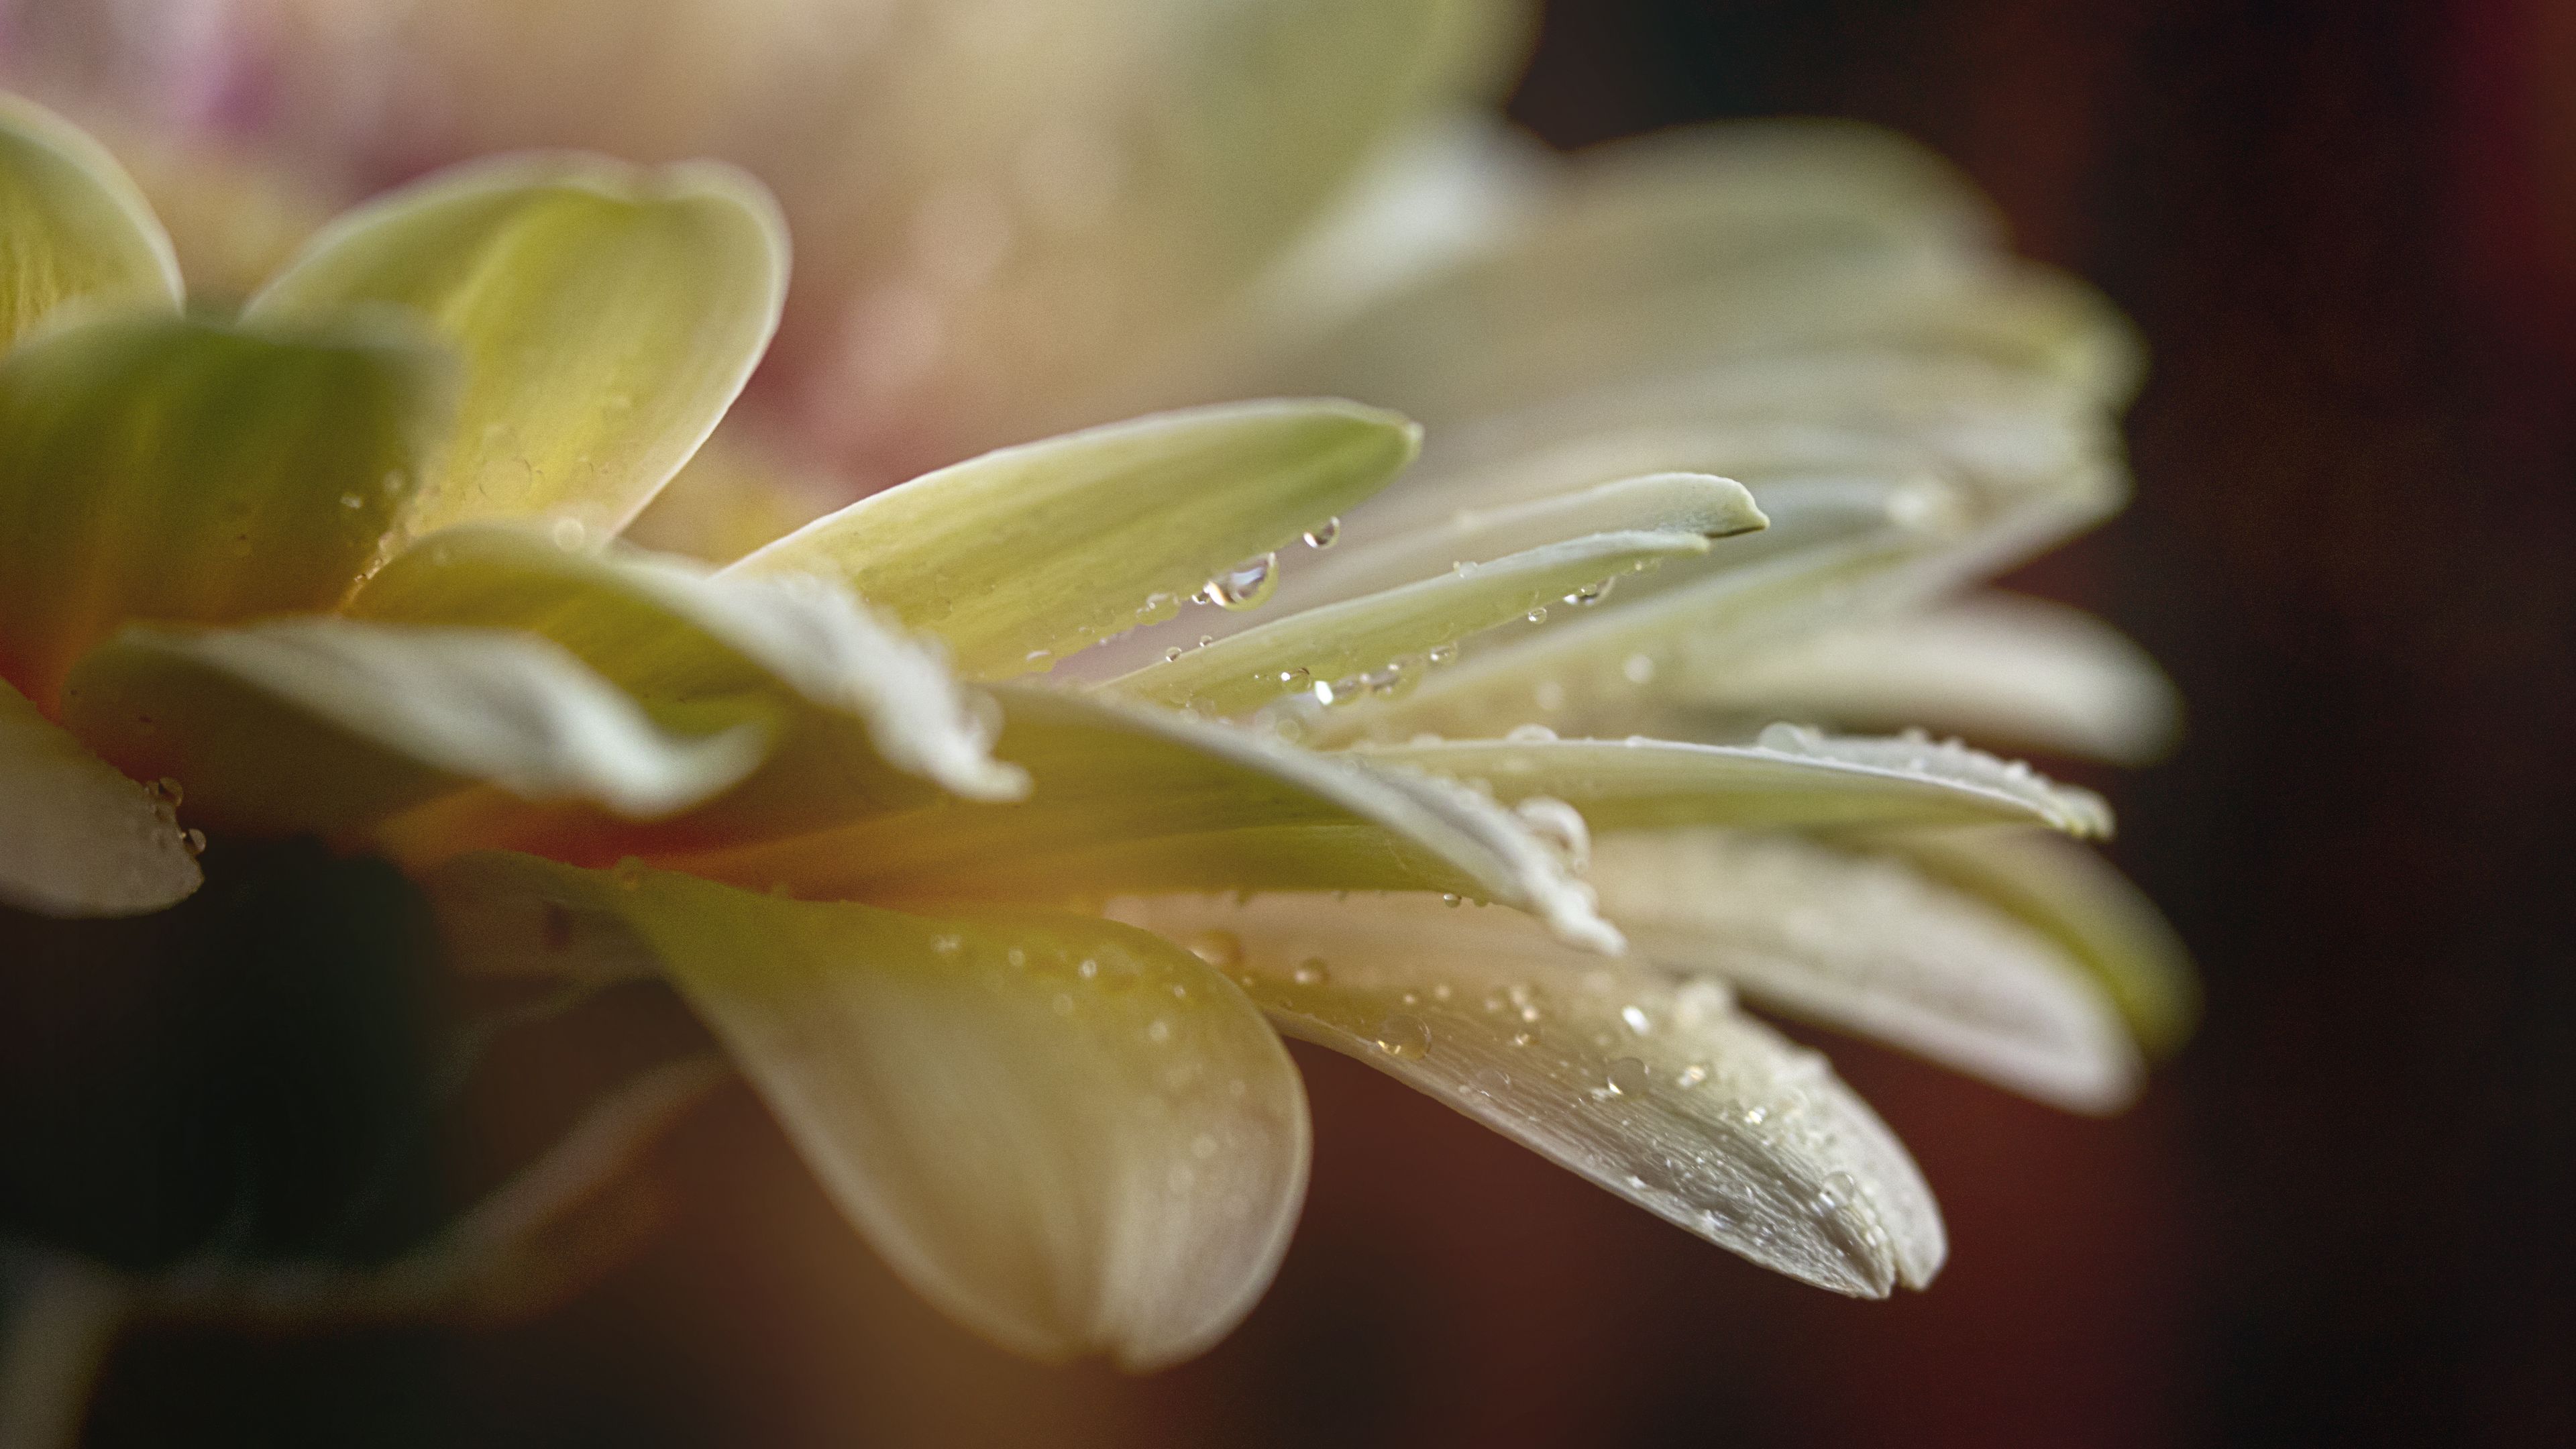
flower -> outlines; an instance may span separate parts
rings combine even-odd
[[[2131,750],[2155,733],[2156,676],[2092,625],[2033,603],[1925,604],[2114,505],[2126,335],[2087,295],[1999,263],[1946,172],[1872,132],[1789,128],[1523,195],[1520,242],[1425,272],[1275,354],[1281,372],[1369,376],[1458,433],[1373,503],[1416,453],[1413,424],[1348,402],[1273,402],[1193,408],[984,454],[859,501],[713,572],[608,543],[715,424],[764,347],[784,283],[782,231],[756,186],[721,168],[642,173],[575,156],[511,161],[433,177],[334,222],[230,323],[178,318],[169,247],[112,164],[55,120],[10,113],[11,352],[0,366],[0,674],[12,683],[6,768],[40,802],[0,839],[0,890],[55,911],[149,910],[194,884],[159,777],[179,782],[191,830],[320,833],[404,860],[435,895],[460,970],[670,979],[720,1038],[850,1219],[921,1293],[999,1343],[1044,1358],[1100,1351],[1147,1368],[1202,1349],[1241,1316],[1277,1267],[1305,1180],[1306,1109],[1279,1031],[1358,1056],[1699,1235],[1810,1282],[1861,1295],[1929,1281],[1945,1252],[1937,1209],[1903,1148],[1825,1066],[1739,1010],[1736,997],[1896,1043],[2069,1107],[2116,1107],[2188,1014],[2187,982],[2150,911],[2067,835],[2106,831],[2100,800],[1954,743],[1740,726],[1774,711],[1865,722],[1926,706],[2056,743]],[[1672,296],[1565,293],[1563,316],[1498,315],[1485,301],[1586,275],[1674,277]],[[1561,396],[1569,361],[1603,386]]]

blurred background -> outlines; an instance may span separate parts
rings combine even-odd
[[[1363,1067],[1301,1048],[1317,1121],[1314,1188],[1280,1281],[1242,1330],[1205,1358],[1154,1379],[1026,1367],[970,1340],[894,1283],[821,1197],[748,1094],[733,1090],[693,1117],[667,1151],[669,1232],[568,1311],[504,1329],[393,1328],[265,1337],[153,1329],[109,1364],[89,1442],[695,1446],[868,1444],[2063,1445],[2576,1444],[2576,604],[2576,7],[2535,0],[1563,0],[1549,8],[1512,117],[1561,147],[1726,115],[1841,114],[1892,125],[1950,156],[2000,203],[2022,252],[2091,279],[2144,330],[2154,369],[2130,422],[2139,496],[2118,521],[2007,583],[2093,607],[2140,638],[2178,679],[2193,711],[2187,744],[2162,767],[2094,778],[2122,812],[2113,855],[2167,908],[2206,971],[2206,1025],[2134,1112],[2107,1122],[2068,1117],[1849,1041],[1834,1060],[1913,1148],[1949,1214],[1954,1255],[1934,1291],[1876,1305],[1820,1295],[1716,1252]]]

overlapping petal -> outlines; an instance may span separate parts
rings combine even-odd
[[[1333,400],[1224,405],[1146,418],[989,453],[864,499],[750,555],[732,567],[741,572],[797,571],[837,578],[905,624],[943,638],[969,677],[1005,677],[1048,667],[1055,658],[1173,614],[1216,575],[1272,552],[1375,492],[1415,455],[1419,430],[1393,414]]]
[[[1682,829],[1606,836],[1595,843],[1591,879],[1640,957],[1668,970],[1722,978],[1750,999],[1788,1014],[1877,1038],[2063,1108],[2100,1113],[2126,1105],[2140,1085],[2142,1063],[2112,998],[2080,958],[2060,942],[1972,895],[1950,889],[1897,856],[1827,845],[1793,836]]]
[[[1913,1163],[1885,1125],[1816,1058],[1736,1013],[1721,986],[1674,983],[1630,965],[1571,954],[1519,919],[1497,912],[1450,911],[1426,900],[1343,901],[1282,894],[1233,904],[1213,897],[1138,897],[1113,902],[1111,912],[1222,959],[1283,1031],[1349,1054],[1424,1091],[1673,1223],[1778,1271],[1845,1293],[1870,1297],[1929,1282],[1947,1250],[1938,1212]]]
[[[665,857],[671,867],[762,888],[781,886],[799,895],[881,899],[998,899],[1058,903],[1128,891],[1207,889],[1357,889],[1455,892],[1527,910],[1569,943],[1615,951],[1619,940],[1555,852],[1507,810],[1452,782],[1295,749],[1260,735],[1159,710],[1023,686],[997,688],[1006,719],[996,754],[1027,771],[1034,785],[1028,799],[1001,806],[953,799],[763,843]]]
[[[629,698],[549,640],[502,630],[419,628],[311,615],[198,633],[131,625],[80,660],[64,694],[64,724],[109,760],[138,778],[172,777],[186,788],[192,814],[212,829],[344,835],[444,793],[487,782],[524,799],[588,799],[621,814],[646,817],[682,810],[739,780],[762,758],[766,730],[733,711],[713,711],[704,734],[674,734],[658,726]]]
[[[602,540],[622,527],[683,464],[733,402],[776,328],[787,282],[787,233],[765,188],[732,168],[697,163],[650,172],[592,156],[542,154],[453,168],[346,214],[315,237],[246,309],[253,320],[318,322],[374,306],[416,314],[465,358],[463,395],[436,471],[403,520],[415,534],[469,519],[556,516]]]
[[[49,707],[64,672],[83,649],[130,619],[215,622],[336,605],[378,556],[385,529],[419,488],[445,385],[437,357],[406,341],[360,336],[301,335],[174,318],[137,318],[77,327],[21,346],[0,362],[0,674]]]
[[[462,858],[434,882],[469,958],[484,935],[523,961],[526,938],[573,940],[578,917],[605,918],[677,985],[731,1051],[839,1206],[920,1293],[993,1341],[1042,1360],[1105,1352],[1131,1370],[1157,1367],[1203,1350],[1245,1314],[1276,1270],[1304,1192],[1310,1137],[1302,1086],[1281,1044],[1240,990],[1194,956],[1144,932],[1084,917],[987,913],[925,918],[858,906],[785,901],[657,871],[584,872],[519,855]]]

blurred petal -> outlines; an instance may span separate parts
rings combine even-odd
[[[804,896],[1017,899],[1055,903],[1135,890],[1344,888],[1457,892],[1528,911],[1569,942],[1608,952],[1619,944],[1556,854],[1508,811],[1450,782],[1293,749],[1248,731],[1050,690],[1010,687],[996,691],[1007,716],[996,754],[1026,769],[1035,784],[1029,799],[1003,806],[953,800],[757,845],[669,858],[676,869],[760,887],[784,886]]]
[[[1113,915],[1238,960],[1230,969],[1284,1032],[1346,1053],[1432,1095],[1671,1222],[1766,1266],[1856,1297],[1886,1295],[1897,1282],[1920,1288],[1935,1274],[1947,1249],[1937,1208],[1906,1150],[1821,1061],[1734,1012],[1724,989],[1707,982],[1680,984],[1634,967],[1569,953],[1520,920],[1495,912],[1451,912],[1425,902],[1277,896],[1230,905],[1211,897],[1127,898],[1112,904]]]
[[[603,554],[569,551],[534,533],[507,525],[468,525],[435,534],[392,560],[363,586],[348,606],[351,616],[398,623],[523,630],[555,641],[650,709],[758,694],[781,716],[801,705],[855,719],[884,763],[975,799],[1017,798],[1026,779],[989,758],[990,730],[932,652],[881,622],[844,590],[812,575],[711,576],[680,560],[619,549]]]
[[[1371,763],[1410,767],[1466,781],[1508,804],[1535,796],[1558,799],[1577,808],[1594,831],[1697,824],[1814,828],[1849,825],[2036,823],[2082,837],[2109,833],[2108,805],[2092,792],[2057,784],[2025,767],[1949,742],[1824,736],[1795,726],[1774,726],[1753,746],[1710,746],[1633,737],[1623,741],[1538,739],[1455,741],[1369,748],[1356,752]]]
[[[418,497],[406,522],[416,533],[471,519],[560,515],[604,538],[620,529],[688,459],[737,396],[776,328],[787,280],[787,237],[775,206],[758,182],[728,167],[699,163],[649,172],[593,156],[515,156],[445,171],[346,214],[322,231],[248,307],[251,318],[323,320],[369,304],[413,309],[467,361],[461,406],[435,479]]]
[[[214,828],[341,834],[437,794],[483,781],[535,801],[578,797],[634,817],[665,814],[702,800],[741,778],[762,756],[761,731],[727,711],[722,733],[683,738],[659,730],[630,699],[548,640],[504,631],[410,627],[331,618],[288,618],[231,630],[192,634],[132,625],[80,660],[65,689],[65,725],[111,761],[139,777],[173,777],[185,785],[192,814]]]
[[[73,329],[20,347],[0,363],[0,671],[41,705],[50,705],[64,671],[83,649],[131,618],[215,622],[335,605],[377,557],[387,527],[415,489],[442,390],[434,359],[407,346],[366,339],[296,338],[177,318],[128,320]]]
[[[1237,1323],[1274,1275],[1304,1195],[1310,1133],[1302,1087],[1282,1044],[1239,990],[1196,957],[1146,933],[1090,918],[990,913],[931,919],[852,905],[788,902],[672,874],[584,872],[523,856],[485,855],[460,859],[433,884],[443,901],[468,905],[464,921],[501,922],[512,897],[536,910],[613,918],[666,970],[749,1076],[835,1201],[911,1286],[969,1327],[1013,1351],[1049,1361],[1105,1352],[1129,1370],[1156,1368],[1200,1352]]]
[[[1792,837],[1692,830],[1616,835],[1596,843],[1591,879],[1641,957],[1667,969],[1723,977],[1750,999],[1788,1014],[1875,1038],[2062,1108],[2104,1113],[2126,1105],[2138,1090],[2143,1066],[2111,999],[2078,959],[2057,942],[1975,897],[1950,890],[1897,859],[1842,850]]]
[[[34,104],[0,92],[0,353],[68,306],[105,310],[132,307],[172,312],[182,297],[182,283],[169,239],[140,192],[108,153],[87,135]]]
[[[20,693],[0,681],[0,800],[0,905],[57,916],[122,916],[158,910],[193,894],[203,875],[174,818],[172,801],[120,774],[43,716]]]
[[[1120,677],[1108,686],[1121,695],[1215,715],[1241,715],[1280,696],[1318,686],[1319,700],[1390,686],[1428,666],[1432,651],[1449,651],[1461,638],[1516,621],[1545,619],[1547,608],[1588,592],[1597,598],[1615,578],[1676,558],[1706,553],[1708,540],[1693,532],[1620,532],[1569,539],[1359,598],[1307,610]]]
[[[2151,1055],[2170,1055],[2188,1037],[2199,1016],[2201,991],[2188,950],[2148,897],[2091,849],[2033,832],[1976,830],[1888,833],[1872,843],[1907,859],[1926,874],[1984,902],[2047,937],[2096,978],[2118,1006],[2133,1033]]]
[[[1419,431],[1392,414],[1339,401],[1270,401],[1214,407],[1141,419],[987,454],[862,500],[751,555],[733,567],[746,572],[801,571],[836,577],[904,623],[944,639],[969,677],[1015,676],[1151,620],[1168,618],[1215,576],[1276,550],[1379,489],[1414,456]]]
[[[2141,648],[2099,620],[2063,606],[2009,594],[1985,593],[1944,605],[1932,613],[1895,617],[1799,640],[1795,645],[1704,670],[1677,668],[1658,676],[1653,695],[1694,711],[1743,719],[1806,718],[1865,728],[1917,724],[2128,764],[2146,763],[2168,749],[2179,729],[2181,702],[2172,683]]]

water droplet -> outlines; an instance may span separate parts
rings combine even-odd
[[[184,787],[176,778],[164,776],[145,788],[159,801],[175,809],[184,802]]]
[[[1533,625],[1545,624],[1549,616],[1547,608],[1542,605],[1530,609],[1525,616],[1527,622]]]
[[[1172,646],[1165,651],[1164,658],[1166,662],[1178,662],[1183,656],[1184,650],[1178,646]]]
[[[1581,587],[1563,596],[1563,603],[1578,607],[1589,607],[1597,604],[1609,596],[1615,583],[1614,579],[1604,579]]]
[[[1459,645],[1453,641],[1445,641],[1431,646],[1427,654],[1428,661],[1435,666],[1450,664],[1459,657]]]
[[[1311,678],[1310,671],[1303,667],[1294,667],[1289,669],[1280,671],[1275,675],[1275,682],[1291,690],[1302,689]]]
[[[1330,979],[1326,963],[1320,958],[1310,957],[1300,962],[1291,972],[1291,979],[1294,984],[1307,987],[1323,985]]]
[[[1097,979],[1100,969],[1097,959],[1085,957],[1079,961],[1076,968],[1076,975],[1086,981]]]
[[[191,857],[202,855],[207,847],[207,838],[203,830],[192,827],[184,830],[181,835],[183,847]]]
[[[1619,1014],[1621,1019],[1631,1032],[1640,1036],[1648,1035],[1652,1029],[1652,1023],[1647,1013],[1639,1006],[1631,1004],[1621,1008]]]
[[[1024,968],[1027,963],[1027,953],[1022,948],[1012,947],[1005,954],[1006,963],[1015,968]]]
[[[1308,546],[1319,550],[1329,548],[1337,541],[1341,530],[1341,522],[1338,517],[1331,517],[1316,527],[1303,532],[1303,540]]]
[[[1691,1063],[1684,1068],[1677,1078],[1678,1084],[1685,1088],[1695,1088],[1705,1083],[1710,1075],[1710,1069],[1703,1063]]]
[[[1270,553],[1248,561],[1209,580],[1200,594],[1204,600],[1230,610],[1248,610],[1259,606],[1270,598],[1277,585],[1276,553]]]
[[[1456,908],[1464,905],[1464,897],[1456,893],[1443,893],[1442,898],[1443,903],[1449,907]]]
[[[1644,1092],[1651,1079],[1651,1068],[1643,1061],[1634,1057],[1622,1057],[1610,1062],[1605,1077],[1605,1085],[1609,1094],[1619,1096],[1635,1095]]]
[[[1399,1013],[1387,1017],[1379,1023],[1373,1035],[1373,1040],[1380,1050],[1399,1058],[1417,1058],[1426,1052],[1431,1040],[1431,1031],[1427,1024],[1412,1015]]]
[[[1650,655],[1641,652],[1628,655],[1622,665],[1622,675],[1630,684],[1643,685],[1652,681],[1657,671],[1656,663]]]
[[[344,508],[352,511],[356,511],[364,506],[365,501],[358,493],[352,492],[342,493],[339,501]]]
[[[1337,703],[1340,695],[1333,684],[1318,679],[1312,686],[1312,695],[1319,704],[1329,707]]]
[[[1532,1044],[1536,1039],[1535,1034],[1528,1032],[1515,1032],[1509,1039],[1512,1046],[1519,1047],[1526,1047]]]
[[[587,536],[587,529],[580,519],[569,517],[560,517],[551,524],[550,537],[556,547],[567,552],[577,551],[584,546]]]
[[[1157,1017],[1150,1022],[1144,1031],[1148,1041],[1158,1045],[1168,1043],[1172,1035],[1172,1027],[1167,1019]]]
[[[1504,740],[1513,743],[1538,743],[1555,741],[1559,738],[1553,729],[1543,724],[1525,723],[1513,727],[1505,733]]]
[[[1222,968],[1237,964],[1242,960],[1243,950],[1241,939],[1231,932],[1219,929],[1214,929],[1194,934],[1186,944],[1192,953],[1208,964]]]
[[[1813,1214],[1819,1218],[1831,1216],[1843,1207],[1855,1201],[1858,1191],[1856,1180],[1847,1172],[1836,1172],[1828,1175],[1812,1198],[1809,1205]]]
[[[1765,1104],[1756,1103],[1745,1106],[1740,1114],[1742,1120],[1748,1127],[1761,1127],[1768,1119],[1771,1111]]]

